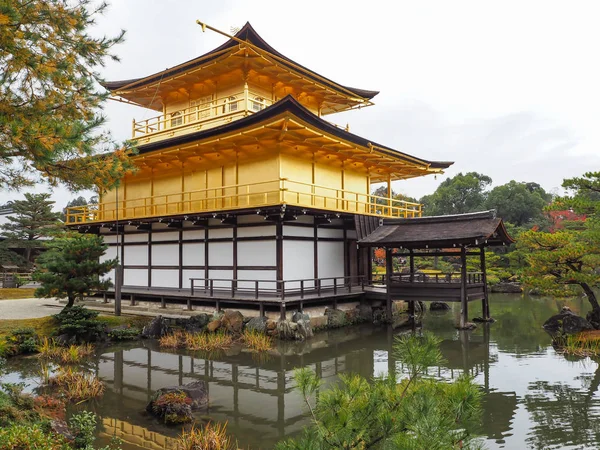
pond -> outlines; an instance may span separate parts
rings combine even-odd
[[[94,370],[105,381],[107,389],[103,399],[87,408],[95,410],[101,418],[100,437],[106,443],[114,433],[124,440],[124,449],[170,449],[179,430],[164,426],[143,412],[152,392],[161,387],[201,380],[208,381],[210,402],[208,410],[196,414],[198,419],[228,422],[228,430],[238,441],[241,448],[266,449],[284,437],[294,435],[309,423],[301,398],[294,390],[293,369],[309,365],[323,378],[324,388],[336,382],[338,374],[352,372],[368,377],[386,373],[390,370],[403,371],[402,363],[389,357],[394,335],[406,331],[362,325],[317,334],[313,340],[305,343],[278,343],[276,354],[261,359],[235,348],[223,354],[203,355],[197,353],[161,351],[154,342],[145,341],[102,349],[93,363]],[[588,358],[570,360],[554,351],[549,337],[541,328],[542,323],[566,304],[576,313],[585,314],[589,306],[586,299],[561,300],[504,294],[491,295],[491,311],[497,322],[469,332],[458,332],[453,326],[458,316],[458,304],[447,313],[426,313],[422,328],[440,337],[444,364],[431,370],[430,375],[450,380],[467,371],[485,391],[481,431],[488,449],[566,449],[600,448],[600,370],[597,363]],[[39,365],[35,358],[13,360],[9,366],[13,371],[5,379],[11,381],[23,380],[33,386]],[[478,306],[470,307],[472,316],[479,315]]]

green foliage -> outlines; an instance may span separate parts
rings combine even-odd
[[[10,331],[12,332],[3,339],[0,338],[0,356],[11,356],[34,353],[37,351],[38,337],[33,328],[20,328]]]
[[[103,190],[114,185],[131,166],[128,149],[93,157],[99,150],[114,145],[109,134],[101,129],[105,121],[99,110],[109,94],[100,90],[97,81],[101,81],[97,71],[108,58],[117,59],[110,51],[114,45],[122,41],[124,32],[113,38],[89,33],[96,20],[105,12],[107,5],[89,0],[66,2],[62,0],[14,0],[0,3],[0,188],[17,189],[22,186],[34,184],[41,174],[52,186],[62,182],[74,190],[98,186]]]
[[[97,319],[99,313],[85,308],[81,306],[72,306],[74,307],[64,309],[58,314],[53,316],[58,323],[58,328],[57,333],[60,335],[65,334],[70,337],[74,337],[77,341],[96,341],[104,331],[105,325]]]
[[[400,193],[396,193],[393,189],[392,191],[392,199],[402,201],[417,203],[417,199]],[[387,186],[383,185],[374,190],[372,193],[373,196],[388,198],[388,193]],[[382,199],[377,198],[375,203],[380,204],[388,204]]]
[[[6,427],[0,429],[0,448],[4,450],[23,450],[27,449],[36,450],[67,450],[71,448],[62,436],[56,435],[52,433],[48,433],[45,428],[39,423],[27,424],[11,423]]]
[[[569,179],[565,179],[562,186],[569,191],[571,195],[557,198],[554,203],[553,208],[558,210],[565,209],[573,209],[575,212],[592,216],[596,218],[600,218],[600,171],[598,172],[587,172],[581,177],[577,177]]]
[[[486,198],[486,190],[492,182],[491,177],[474,172],[470,172],[465,174],[460,173],[454,177],[449,178],[442,182],[433,194],[425,196],[419,200],[424,206],[424,215],[431,216],[450,214],[459,214],[477,211],[483,209]]]
[[[512,180],[509,183],[493,188],[487,195],[484,206],[487,209],[495,209],[499,217],[502,217],[504,221],[512,223],[518,226],[530,224],[544,219],[543,210],[548,204],[548,194],[538,185],[534,183],[523,183]]]
[[[131,327],[129,328],[118,328],[111,330],[108,334],[110,338],[115,341],[119,341],[134,340],[140,336],[141,332],[140,328]]]
[[[108,246],[103,242],[102,237],[89,234],[70,233],[65,236],[55,239],[47,244],[47,251],[38,259],[39,270],[34,273],[33,278],[43,284],[34,294],[38,297],[49,297],[68,298],[67,308],[72,306],[76,298],[80,298],[95,291],[108,289],[111,285],[110,280],[104,280],[100,279],[118,264],[116,259],[100,261],[100,257],[104,254]]]
[[[70,427],[74,434],[74,447],[78,449],[88,449],[93,450],[93,444],[95,439],[95,435],[97,423],[96,415],[89,411],[84,411],[72,416],[69,422]]]
[[[1,227],[2,233],[6,239],[6,245],[9,247],[25,248],[25,263],[32,263],[36,254],[36,251],[43,247],[43,243],[40,239],[47,238],[56,234],[59,230],[57,223],[60,214],[51,211],[55,202],[50,200],[51,195],[47,193],[36,194],[26,193],[24,200],[17,200],[10,203],[12,209],[14,214],[7,216],[8,222]]]
[[[311,370],[304,368],[296,371],[295,379],[313,418],[313,426],[305,430],[301,437],[281,442],[275,447],[280,450],[363,449],[399,448],[404,449],[436,449],[440,450],[478,448],[478,442],[473,438],[471,430],[475,429],[481,414],[480,403],[482,394],[477,386],[469,378],[461,378],[451,384],[423,378],[429,366],[441,364],[441,355],[438,347],[439,341],[433,336],[427,334],[422,337],[407,336],[396,339],[395,352],[408,368],[409,377],[399,383],[394,375],[369,381],[357,375],[341,375],[339,385],[327,390],[320,390],[321,382]],[[312,399],[318,390],[319,394],[315,404]]]

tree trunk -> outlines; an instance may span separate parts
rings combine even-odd
[[[71,308],[74,304],[75,300],[75,296],[71,294],[69,294],[68,297],[68,302],[65,306],[64,309],[66,309]]]
[[[580,284],[586,295],[594,311],[595,310],[600,310],[600,306],[593,291],[587,283],[582,283]]]

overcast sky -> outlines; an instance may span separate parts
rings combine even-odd
[[[122,62],[109,64],[101,71],[108,81],[148,75],[205,53],[227,40],[210,30],[204,34],[194,20],[199,19],[226,32],[249,21],[260,35],[281,53],[340,84],[381,91],[372,107],[326,117],[342,125],[349,123],[351,132],[424,159],[456,161],[445,175],[396,182],[393,189],[417,198],[434,191],[441,181],[460,172],[476,171],[490,176],[496,186],[512,180],[538,182],[549,191],[559,189],[562,179],[600,168],[600,68],[598,48],[600,3],[589,1],[400,1],[296,1],[114,0],[107,14],[98,23],[97,32],[114,36],[120,28],[127,30],[126,42],[115,49]],[[118,140],[129,139],[132,120],[153,117],[155,112],[110,101],[105,107],[109,128]],[[59,188],[53,195],[61,208],[73,195]]]

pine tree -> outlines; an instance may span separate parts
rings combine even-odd
[[[45,193],[39,194],[26,193],[24,200],[11,201],[10,205],[15,215],[6,217],[10,221],[2,226],[3,234],[6,240],[7,246],[14,248],[22,248],[26,250],[24,256],[26,264],[31,264],[35,258],[36,254],[35,250],[43,247],[42,239],[47,238],[57,233],[59,230],[58,224],[59,214],[52,211],[53,206],[55,202],[50,200],[50,194]]]
[[[398,338],[394,347],[395,356],[403,363],[408,372],[407,379],[398,380],[394,373],[371,381],[357,375],[343,375],[339,385],[322,390],[321,381],[314,372],[307,368],[297,370],[295,376],[298,387],[314,422],[299,437],[281,442],[276,446],[276,450],[381,449],[469,449],[480,448],[479,443],[473,436],[473,430],[477,429],[481,413],[480,404],[482,392],[467,376],[450,383],[441,382],[426,377],[427,368],[441,364],[439,340],[429,333],[421,337],[412,335]]]
[[[109,135],[100,129],[106,120],[99,112],[108,94],[100,88],[98,70],[108,58],[117,59],[110,51],[114,45],[122,41],[124,32],[113,38],[91,36],[90,30],[98,16],[103,14],[108,5],[89,0],[5,0],[0,3],[0,188],[17,188],[36,183],[40,175],[52,185],[62,183],[74,190],[98,186],[102,190],[112,187],[131,166],[128,144],[115,151],[97,154],[117,147]]]
[[[81,298],[85,295],[89,295],[95,291],[107,289],[113,284],[109,281],[101,278],[117,265],[116,258],[100,262],[100,257],[104,254],[108,247],[100,236],[89,234],[70,233],[62,237],[57,238],[47,244],[47,250],[38,260],[38,269],[33,276],[34,280],[41,282],[42,286],[36,290],[35,295],[39,297],[47,297],[67,298],[68,302],[65,309],[73,306],[76,298]]]

